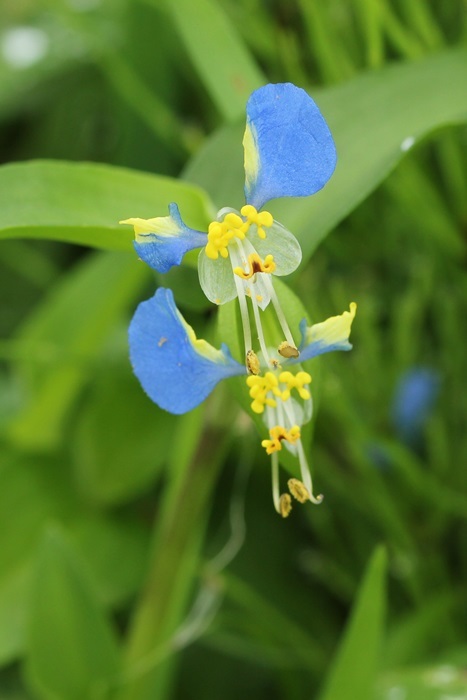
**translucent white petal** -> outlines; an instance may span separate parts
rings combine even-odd
[[[275,275],[282,276],[292,273],[300,264],[302,257],[301,247],[295,236],[278,222],[274,221],[273,225],[265,230],[267,237],[263,239],[258,236],[256,225],[252,225],[248,232],[248,240],[263,260],[268,254],[272,254],[276,264]]]
[[[267,273],[257,273],[252,279],[243,281],[247,295],[249,296],[254,294],[258,305],[263,311],[267,307],[271,299],[269,291],[269,286],[266,285],[264,278]]]
[[[232,300],[237,296],[236,288],[230,258],[224,258],[220,256],[216,261],[206,256],[204,248],[200,253],[198,259],[198,271],[201,288],[208,299],[215,304],[220,305]]]

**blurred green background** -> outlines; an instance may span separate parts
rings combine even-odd
[[[467,700],[467,416],[466,371],[467,82],[466,5],[460,0],[45,0],[2,0],[0,7],[0,335],[0,700],[163,700],[168,699]],[[214,334],[215,314],[199,291],[193,260],[161,281],[135,259],[128,230],[118,229],[119,218],[165,216],[169,201],[177,201],[188,224],[205,227],[216,207],[239,204],[243,182],[241,139],[247,95],[262,83],[288,81],[307,88],[317,101],[335,135],[340,165],[328,186],[313,199],[274,202],[273,213],[301,239],[305,262],[290,283],[315,321],[343,311],[351,300],[358,303],[351,354],[326,357],[316,369],[317,415],[310,452],[317,491],[326,494],[321,507],[297,508],[282,522],[271,507],[269,465],[253,425],[232,403],[228,388],[218,388],[206,405],[183,417],[171,417],[150,403],[131,374],[125,332],[135,306],[161,283],[173,288],[179,305],[200,336]]]

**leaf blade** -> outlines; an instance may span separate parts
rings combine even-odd
[[[172,178],[134,171],[129,169],[99,164],[40,160],[21,163],[8,164],[0,167],[0,238],[44,238],[111,250],[132,251],[133,232],[131,227],[119,226],[118,221],[134,216],[146,218],[167,214],[169,202],[176,201],[179,205],[183,216],[192,227],[204,228],[209,219],[209,203],[204,193],[197,187]]]
[[[78,700],[83,697],[94,698],[102,697],[109,682],[116,675],[119,665],[119,655],[115,637],[74,554],[57,531],[48,531],[43,539],[38,556],[34,583],[32,587],[27,661],[26,670],[28,680],[41,697],[46,699],[59,697],[65,700]]]
[[[350,620],[346,628],[320,700],[352,700],[357,697],[361,700],[372,700],[384,624],[385,606],[385,576],[387,560],[385,549],[378,547],[372,556],[353,607]],[[362,648],[366,650],[365,654],[362,653]]]

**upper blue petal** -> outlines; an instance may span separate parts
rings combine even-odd
[[[139,257],[151,267],[161,273],[166,273],[172,266],[180,264],[187,251],[204,246],[207,242],[207,234],[190,228],[185,225],[181,218],[178,207],[175,203],[170,203],[169,208],[170,217],[160,217],[159,222],[168,222],[169,226],[165,230],[161,224],[161,230],[138,235],[133,245]]]
[[[139,305],[130,324],[129,331],[130,358],[136,375],[145,391],[152,400],[162,408],[174,414],[182,414],[196,407],[207,397],[218,382],[225,378],[246,373],[245,367],[234,360],[225,346],[219,351],[203,341],[196,340],[193,331],[182,318],[175,304],[171,289],[159,288],[153,297]]]
[[[247,104],[247,125],[244,139],[246,180],[245,185],[246,202],[259,209],[270,199],[288,196],[307,196],[316,192],[324,186],[334,171],[336,163],[336,154],[334,142],[328,127],[318,107],[306,92],[290,83],[267,85],[253,92]]]

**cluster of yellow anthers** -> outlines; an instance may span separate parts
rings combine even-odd
[[[276,265],[274,261],[273,255],[269,254],[265,257],[264,262],[257,253],[251,253],[248,257],[248,264],[249,268],[247,272],[241,266],[233,268],[234,274],[246,280],[252,278],[257,272],[268,273],[273,273],[276,268]]]
[[[293,443],[301,437],[300,429],[298,425],[294,425],[288,430],[281,426],[275,426],[269,430],[270,436],[271,439],[264,439],[261,444],[265,448],[268,455],[270,455],[274,452],[281,450],[282,448],[281,442],[284,440]]]
[[[284,402],[290,397],[291,391],[294,387],[304,401],[310,398],[310,392],[304,387],[311,382],[311,375],[304,371],[301,371],[294,375],[289,371],[284,371],[279,376],[279,381],[287,385],[287,389],[283,391],[281,397]]]
[[[255,413],[260,414],[264,412],[265,406],[275,407],[277,404],[273,398],[267,397],[270,393],[280,397],[282,392],[279,388],[279,384],[278,377],[272,372],[266,372],[263,376],[257,375],[248,376],[246,380],[247,385],[250,389],[249,394],[253,400],[251,407]]]
[[[208,228],[208,242],[205,250],[207,257],[214,260],[218,259],[219,254],[224,258],[228,258],[228,245],[233,238],[244,239],[251,225],[256,224],[258,236],[263,239],[267,237],[264,229],[272,226],[273,222],[273,216],[267,211],[259,212],[251,205],[244,205],[241,210],[241,215],[247,219],[244,221],[241,216],[233,212],[227,213],[222,222],[212,222]]]
[[[270,394],[279,398],[284,402],[290,397],[292,389],[296,389],[302,399],[306,400],[310,398],[310,392],[304,387],[311,382],[311,376],[306,372],[300,371],[295,375],[288,371],[281,372],[278,377],[275,373],[269,371],[262,376],[252,375],[248,376],[246,382],[250,389],[249,394],[253,400],[251,406],[252,410],[256,413],[263,414],[265,406],[276,407],[277,403],[275,399]],[[279,384],[285,384],[285,389],[280,389]]]
[[[291,477],[288,481],[288,487],[293,497],[302,504],[311,499],[310,494],[304,484],[299,480]],[[292,501],[291,497],[288,493],[284,493],[279,497],[278,511],[281,515],[284,518],[288,517],[292,509]],[[322,501],[322,496],[314,499],[314,502],[319,503]]]

